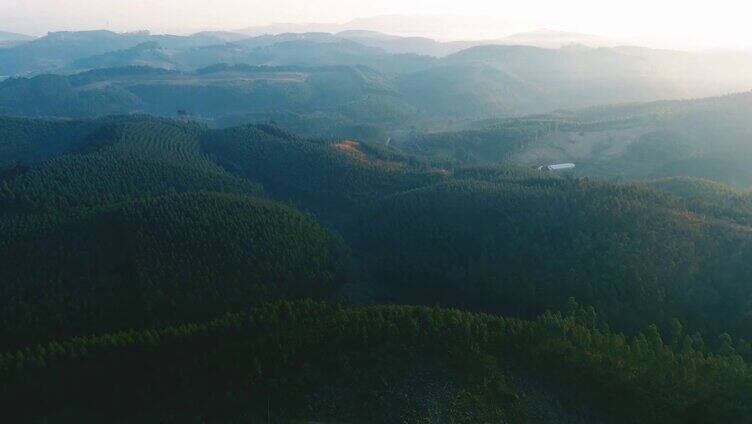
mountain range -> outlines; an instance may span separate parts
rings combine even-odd
[[[153,101],[142,97],[143,91],[167,84],[180,91],[200,92],[202,87],[233,84],[253,86],[251,100],[268,88],[303,89],[297,102],[270,109],[263,101],[251,110],[229,102],[220,110],[194,104],[209,104],[201,96],[181,101],[177,91],[158,98],[172,109],[195,109],[205,119],[256,112],[303,112],[317,110],[332,111],[331,99],[326,107],[316,103],[317,91],[306,88],[318,84],[307,77],[287,79],[256,72],[253,81],[243,76],[216,73],[210,80],[199,71],[220,64],[232,67],[309,68],[348,66],[379,80],[382,87],[364,97],[348,83],[337,86],[339,99],[350,99],[346,107],[372,111],[376,100],[383,110],[377,113],[412,115],[412,124],[444,118],[472,119],[529,114],[607,104],[704,97],[748,90],[752,85],[752,55],[725,53],[694,53],[633,47],[600,47],[571,46],[555,49],[525,46],[487,45],[473,46],[442,43],[431,40],[394,37],[372,32],[316,33],[265,35],[247,38],[231,33],[201,33],[183,37],[134,33],[120,34],[104,31],[53,33],[18,46],[0,49],[0,75],[27,74],[25,78],[15,78],[0,84],[0,108],[17,115],[37,115],[61,102],[74,102],[52,115],[87,116],[111,111],[173,114],[175,110],[148,105]],[[163,73],[158,81],[144,81],[142,76],[127,82],[128,71],[114,71],[118,80],[109,82],[107,73],[96,70],[141,67],[178,72]],[[108,107],[100,110],[76,102],[109,97]],[[44,103],[35,102],[31,109],[22,105],[31,96],[53,97]],[[96,74],[97,83],[81,84]],[[60,97],[55,90],[71,94]],[[221,90],[210,95],[220,97]]]

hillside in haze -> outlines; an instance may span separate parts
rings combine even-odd
[[[719,97],[680,101],[672,101],[597,107],[512,119],[490,120],[476,122],[459,131],[439,132],[417,136],[405,142],[404,148],[409,151],[454,158],[466,165],[498,163],[511,163],[528,166],[567,162],[577,163],[577,174],[631,180],[686,176],[722,181],[743,188],[752,186],[752,175],[747,164],[752,136],[752,92]]]
[[[8,47],[30,41],[35,37],[33,37],[21,34],[13,33],[4,31],[0,31],[0,48],[4,47]]]
[[[351,124],[381,122],[386,129],[439,128],[455,120],[471,120],[501,116],[515,116],[606,104],[703,97],[747,90],[752,86],[752,56],[728,54],[701,54],[630,47],[594,48],[570,46],[559,49],[493,45],[472,47],[441,57],[403,52],[440,49],[445,45],[425,40],[396,38],[361,32],[334,35],[326,33],[268,35],[226,42],[222,40],[235,38],[234,34],[206,33],[186,37],[158,36],[145,33],[119,34],[103,31],[86,33],[55,33],[17,47],[0,49],[0,73],[31,72],[39,75],[8,79],[0,84],[0,109],[17,116],[95,117],[112,113],[146,112],[172,117],[177,109],[191,111],[197,118],[214,121],[256,113],[270,114],[324,112],[334,119],[359,115]],[[368,87],[352,78],[353,74],[367,75]],[[340,71],[321,73],[326,66]],[[41,73],[55,68],[58,74]]]
[[[52,32],[43,37],[37,38],[9,48],[0,49],[0,74],[11,75],[47,72],[64,69],[69,66],[73,61],[120,50],[128,49],[146,42],[157,42],[165,48],[177,48],[182,49],[207,45],[221,44],[238,38],[232,34],[219,32],[199,33],[189,36],[153,35],[148,32],[118,33],[102,30],[97,31],[65,32]]]

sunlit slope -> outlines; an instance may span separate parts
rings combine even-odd
[[[638,179],[672,177],[695,177],[720,181],[743,187],[752,186],[752,178],[747,161],[750,154],[752,95],[747,92],[723,97],[673,102],[663,102],[600,107],[515,119],[503,119],[481,121],[459,131],[428,134],[414,137],[402,145],[407,151],[451,157],[467,164],[512,163],[529,166],[535,166],[565,162],[577,163],[576,174],[611,178]]]

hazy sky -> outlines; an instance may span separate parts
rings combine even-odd
[[[679,39],[694,43],[740,47],[752,47],[752,8],[747,0],[619,0],[520,0],[514,1],[490,0],[193,0],[0,0],[0,29],[33,34],[43,34],[51,30],[107,28],[118,31],[148,29],[156,32],[207,29],[235,29],[278,22],[343,22],[354,18],[386,14],[479,16],[498,18],[504,22],[521,24],[526,27],[584,32],[615,37],[653,37],[663,39]],[[499,36],[520,26],[499,24]],[[476,35],[469,26],[467,35]]]

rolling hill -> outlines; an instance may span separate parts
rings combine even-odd
[[[336,243],[313,219],[285,206],[259,199],[263,192],[258,185],[229,173],[201,152],[201,128],[147,117],[107,119],[95,123],[63,152],[50,152],[45,162],[3,177],[0,210],[3,231],[4,285],[3,341],[8,344],[102,330],[115,326],[122,328],[203,315],[208,317],[230,309],[238,309],[269,297],[273,291],[326,290],[334,271],[334,254],[327,256]],[[25,139],[13,137],[18,145],[35,140],[36,135]],[[50,123],[27,123],[28,128]],[[50,296],[36,296],[42,290]],[[10,265],[22,259],[24,264]],[[307,282],[317,282],[306,289]]]
[[[749,140],[752,133],[749,114],[752,96],[749,92],[734,95],[683,101],[668,101],[598,107],[511,119],[481,121],[468,126],[464,130],[420,135],[404,143],[404,148],[410,152],[451,157],[467,164],[512,163],[529,166],[566,162],[577,163],[577,174],[629,180],[687,176],[715,180],[746,188],[752,185],[752,176],[746,163],[750,150]]]
[[[172,57],[173,53],[163,48],[156,42],[145,42],[124,50],[113,51],[77,60],[72,63],[71,67],[74,69],[97,69],[136,66],[140,66],[175,70],[179,67]]]
[[[414,423],[431,417],[468,423],[492,421],[525,422],[545,417],[556,422],[713,422],[743,422],[749,411],[752,292],[746,278],[752,271],[752,206],[746,192],[692,178],[653,179],[639,183],[596,181],[512,166],[462,166],[461,158],[443,159],[436,153],[417,157],[367,140],[309,140],[268,124],[213,129],[200,122],[127,114],[91,120],[0,118],[0,283],[0,402],[7,416],[23,421],[126,420],[153,422],[279,420],[390,422],[401,416]],[[353,88],[336,91],[344,75],[364,90],[384,89],[384,80],[359,68],[323,68],[307,77],[326,88],[321,101],[341,102]],[[581,123],[562,124],[561,131],[637,122],[662,107],[655,104],[579,111]],[[295,74],[302,68],[218,67],[192,73],[141,68],[142,78],[226,80],[224,73],[250,78],[258,73]],[[511,141],[550,127],[530,119],[477,123],[502,129]],[[132,78],[131,70],[104,70],[65,77],[71,86]],[[735,97],[676,105],[688,109],[744,100]],[[600,116],[625,116],[629,119],[600,121]],[[386,302],[395,306],[351,306]]]

